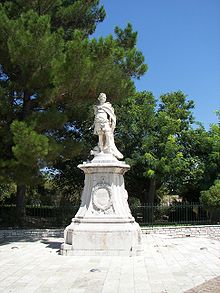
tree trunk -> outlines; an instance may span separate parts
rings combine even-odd
[[[156,180],[155,178],[151,178],[150,180],[150,184],[148,193],[147,193],[145,201],[147,202],[145,203],[151,204],[155,203],[154,202],[156,190]]]
[[[28,116],[30,112],[31,106],[30,94],[28,92],[24,92],[23,95],[23,103],[22,116],[22,120],[23,120]]]
[[[26,185],[22,183],[18,183],[17,185],[16,200],[16,212],[17,222],[19,226],[23,226],[25,214],[25,201]],[[21,114],[21,120],[25,121],[26,117],[29,115],[30,109],[31,104],[30,95],[29,93],[24,91],[23,94],[23,106]]]
[[[147,223],[153,225],[155,220],[154,215],[154,203],[156,187],[156,182],[155,178],[151,178],[150,180],[150,184],[148,192],[146,195],[145,201],[147,205],[146,206],[145,213],[146,211],[145,218],[147,222]]]
[[[25,213],[25,200],[26,186],[23,184],[17,185],[16,200],[16,209],[17,223],[21,226],[23,226]]]

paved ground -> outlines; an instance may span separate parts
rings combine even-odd
[[[2,243],[0,246],[0,292],[55,292],[94,293],[175,293],[187,292],[192,293],[200,292],[220,293],[220,241],[217,239],[188,237],[182,238],[174,238],[164,235],[143,235],[144,247],[144,252],[142,256],[134,257],[107,257],[63,256],[59,255],[59,249],[62,239],[58,238],[46,238],[40,240],[28,239],[14,242]]]

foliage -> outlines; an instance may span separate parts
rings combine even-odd
[[[188,130],[192,121],[192,117],[191,110],[194,102],[186,100],[186,96],[181,92],[174,92],[161,96],[161,103],[159,104],[159,108],[155,116],[154,124],[148,135],[143,142],[143,148],[145,152],[143,155],[143,159],[147,164],[146,177],[152,177],[156,174],[160,181],[165,181],[168,186],[172,189],[171,183],[176,175],[182,171],[186,162],[183,154],[184,148],[181,139],[182,132]]]
[[[201,190],[205,190],[212,186],[215,180],[219,177],[220,171],[220,149],[219,145],[220,139],[220,127],[216,124],[211,125],[208,131],[200,124],[196,129],[192,129],[188,131],[183,133],[183,138],[185,149],[185,154],[193,158],[195,162],[191,171],[183,182],[182,187],[182,193],[185,197],[194,201],[198,200]]]
[[[125,158],[127,163],[131,164],[131,170],[125,174],[126,189],[128,190],[129,196],[135,197],[139,198],[144,203],[148,187],[148,182],[142,177],[145,171],[145,167],[141,160],[141,156],[143,151],[142,145],[145,138],[148,134],[150,128],[151,129],[154,123],[155,115],[155,107],[156,103],[152,93],[148,92],[141,92],[134,95],[130,96],[115,107],[115,110],[118,118],[118,122],[115,135],[116,137],[116,143],[118,147],[123,154]]]
[[[172,193],[180,192],[184,182],[189,179],[189,173],[197,179],[201,175],[203,165],[198,163],[199,159],[188,152],[185,147],[184,134],[191,131],[191,125],[193,122],[193,118],[191,110],[193,107],[193,102],[187,100],[185,95],[181,92],[175,92],[162,95],[158,107],[152,93],[144,92],[135,95],[128,99],[120,108],[120,122],[118,139],[127,160],[131,165],[133,170],[131,170],[132,186],[127,185],[130,190],[131,194],[135,195],[135,189],[142,202],[152,202],[157,199],[156,192],[165,189]]]
[[[129,207],[132,208],[136,208],[141,206],[141,203],[139,198],[135,197],[133,197],[129,196],[128,199]]]
[[[14,146],[12,147],[12,151],[14,155],[15,158],[22,164],[26,166],[29,166],[29,161],[34,162],[34,165],[37,165],[39,161],[43,159],[48,153],[48,138],[40,134],[28,127],[27,126],[25,122],[14,120],[12,124],[11,125],[11,129],[13,136]]]
[[[3,4],[8,16],[13,19],[20,17],[22,13],[26,13],[32,10],[39,15],[48,15],[51,19],[51,26],[53,31],[62,28],[65,32],[65,39],[71,38],[71,34],[73,33],[74,29],[78,29],[82,31],[85,36],[87,36],[95,31],[97,23],[102,22],[104,19],[106,14],[103,6],[99,7],[99,0],[73,0],[69,1],[57,0],[48,0],[40,1],[28,0],[30,1],[20,0],[14,1],[2,0],[1,3]]]
[[[220,207],[220,180],[216,180],[214,183],[208,190],[204,191],[201,192],[201,196],[200,199],[202,203],[209,207]]]
[[[5,202],[6,200],[14,195],[16,191],[16,185],[13,183],[2,184],[4,183],[0,184],[0,203]]]

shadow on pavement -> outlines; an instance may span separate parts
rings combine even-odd
[[[58,241],[54,241],[50,239],[52,238],[49,239],[47,238],[43,238],[41,241],[41,243],[48,245],[45,247],[48,248],[53,249],[60,250],[60,247],[63,241],[62,240]]]
[[[204,292],[209,293],[220,293],[220,276],[214,278],[210,280],[209,280],[204,283],[189,290],[185,291],[185,293],[200,293]]]
[[[6,245],[15,242],[35,242],[40,241],[45,244],[48,244],[48,248],[57,249],[58,245],[60,246],[62,242],[62,237],[60,241],[61,242],[54,241],[52,240],[53,238],[56,239],[60,237],[55,236],[51,236],[47,238],[46,238],[41,235],[32,235],[34,236],[29,235],[27,236],[15,236],[7,237],[3,239],[0,240],[0,246]]]

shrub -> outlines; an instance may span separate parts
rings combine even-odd
[[[216,180],[214,184],[208,190],[204,191],[201,192],[201,196],[200,199],[203,204],[209,207],[220,207],[220,180]]]

